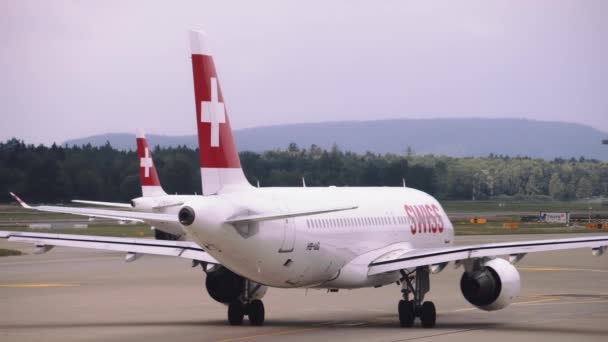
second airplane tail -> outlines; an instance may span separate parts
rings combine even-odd
[[[153,161],[151,152],[143,132],[138,131],[136,138],[137,142],[137,151],[139,162],[140,177],[143,197],[148,197],[163,196],[167,195],[161,186],[157,172]]]

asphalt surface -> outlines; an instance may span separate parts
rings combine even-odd
[[[431,278],[431,290],[426,299],[434,301],[438,309],[437,326],[433,329],[414,328],[400,329],[396,312],[400,288],[396,286],[329,293],[318,290],[292,290],[270,289],[264,299],[267,320],[264,327],[231,327],[226,324],[226,307],[211,300],[204,288],[204,277],[200,268],[191,269],[189,261],[166,257],[146,256],[132,263],[124,263],[122,254],[78,249],[56,248],[45,255],[30,255],[0,258],[0,341],[188,341],[408,341],[413,340],[454,341],[605,341],[608,334],[608,256],[593,257],[587,249],[529,255],[518,265],[522,278],[522,292],[516,303],[504,310],[488,313],[472,308],[461,296],[458,283],[462,270],[454,270],[451,266]],[[552,238],[548,235],[526,236],[501,236],[459,237],[458,243]],[[0,248],[11,248],[31,252],[32,246],[0,241]]]

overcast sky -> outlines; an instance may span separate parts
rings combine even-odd
[[[106,132],[133,132],[138,128],[157,134],[195,134],[195,116],[187,30],[193,28],[208,31],[233,129],[285,123],[394,118],[476,117],[510,117],[583,123],[608,132],[608,0],[404,1],[48,1],[0,0],[0,141],[15,136],[29,143],[47,143]]]

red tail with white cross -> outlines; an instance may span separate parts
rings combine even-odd
[[[237,191],[242,188],[250,186],[245,177],[241,167],[228,117],[223,95],[220,86],[213,59],[210,53],[205,32],[191,31],[190,35],[196,111],[198,134],[202,187],[202,195],[211,195],[231,191]]]
[[[165,191],[162,189],[155,166],[153,161],[151,152],[149,148],[143,132],[139,131],[137,134],[136,141],[137,139],[137,149],[139,164],[141,185],[142,187],[142,196],[147,197],[162,196],[166,195]]]

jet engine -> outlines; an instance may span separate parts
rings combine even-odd
[[[520,291],[520,274],[514,266],[504,259],[497,258],[485,262],[472,271],[465,272],[461,279],[460,284],[463,295],[468,302],[480,309],[487,311],[493,311],[502,309],[511,304]]]
[[[246,279],[234,273],[228,269],[222,266],[217,266],[217,269],[207,272],[206,281],[206,288],[209,295],[215,300],[224,304],[228,304],[242,298],[245,287],[247,283],[249,292],[248,291],[249,300],[257,299],[261,299],[267,291],[267,287],[250,281],[246,281]]]
[[[155,239],[157,240],[178,241],[183,240],[183,236],[181,235],[175,235],[153,227]]]

